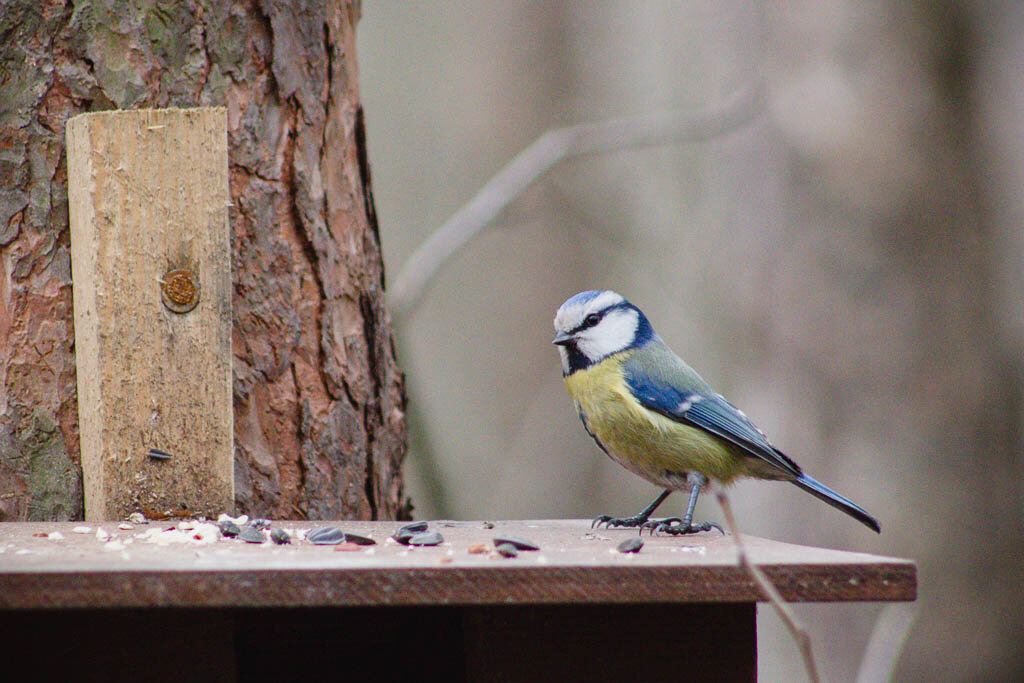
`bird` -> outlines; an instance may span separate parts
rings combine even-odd
[[[558,347],[565,386],[587,433],[604,453],[624,468],[663,489],[654,501],[632,517],[597,516],[591,526],[629,527],[677,536],[722,528],[714,522],[693,523],[693,515],[699,494],[710,486],[726,486],[741,478],[788,481],[879,533],[881,524],[864,509],[806,474],[799,465],[771,444],[767,437],[744,413],[711,388],[709,384],[666,345],[642,311],[619,294],[609,290],[587,290],[570,297],[558,309],[554,319],[555,338],[551,342]],[[689,491],[689,499],[684,516],[655,519],[650,517],[673,491]]]

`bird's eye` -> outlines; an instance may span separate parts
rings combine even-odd
[[[597,313],[592,313],[585,317],[584,322],[588,327],[596,325],[600,321],[601,317]]]

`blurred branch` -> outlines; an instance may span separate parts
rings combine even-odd
[[[877,619],[862,660],[857,677],[857,683],[880,683],[892,680],[896,662],[902,650],[917,615],[917,604],[891,604],[885,607]]]
[[[577,125],[548,131],[508,163],[470,200],[429,237],[411,256],[398,274],[389,299],[393,314],[399,318],[412,309],[422,296],[426,286],[443,263],[480,232],[518,195],[555,165],[568,158],[636,147],[707,140],[727,133],[751,121],[763,109],[765,96],[763,85],[755,84],[738,90],[711,108],[698,111],[675,111],[641,115]]]
[[[796,618],[774,586],[760,569],[750,561],[743,544],[725,491],[720,490],[716,492],[719,504],[723,511],[730,532],[733,536],[739,563],[758,586],[763,594],[774,607],[790,631],[801,653],[810,681],[816,683],[820,681],[814,660],[810,635],[804,626]]]

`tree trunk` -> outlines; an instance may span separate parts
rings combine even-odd
[[[112,1],[39,3],[0,0],[0,385],[0,519],[69,519],[83,516],[76,391],[64,128],[68,118],[82,111],[224,104],[228,109],[232,234],[236,504],[238,511],[270,517],[382,518],[406,516],[400,469],[406,438],[403,378],[396,364],[390,320],[384,307],[383,272],[356,75],[354,26],[359,14],[359,3],[334,0],[323,2],[153,2],[140,7]]]

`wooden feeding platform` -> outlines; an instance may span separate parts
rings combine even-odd
[[[136,510],[185,510],[209,516],[234,506],[228,143],[225,108],[91,113],[68,121],[67,138],[76,353],[86,522],[0,523],[0,647],[12,672],[19,662],[36,679],[219,681],[260,679],[487,680],[750,680],[756,676],[756,603],[763,598],[738,563],[732,539],[717,532],[679,538],[646,536],[638,553],[621,553],[617,547],[636,530],[591,530],[589,521],[430,522],[430,531],[443,535],[441,544],[414,548],[390,539],[397,522],[273,522],[294,540],[287,545],[222,537],[214,526],[196,522],[110,523]],[[792,545],[750,537],[747,550],[786,600],[799,602],[902,601],[916,598],[916,566],[906,560]],[[306,530],[331,525],[375,541],[371,544],[316,545],[304,540]],[[531,541],[537,550],[520,549],[513,558],[495,550],[497,536]]]
[[[0,631],[5,649],[59,673],[88,669],[114,679],[156,669],[176,678],[206,680],[376,670],[382,679],[609,680],[677,680],[683,673],[703,679],[751,680],[756,676],[756,602],[762,598],[738,563],[731,538],[715,532],[682,538],[645,536],[639,553],[620,553],[616,547],[636,530],[593,530],[586,520],[429,523],[445,539],[440,546],[406,547],[390,538],[400,522],[273,522],[294,537],[289,545],[258,544],[203,534],[178,522],[153,522],[119,529],[118,523],[0,523]],[[761,566],[786,600],[795,602],[904,601],[916,599],[916,566],[907,560],[788,544],[745,536],[750,558]],[[305,530],[329,525],[375,540],[375,545],[318,546],[300,539]],[[495,539],[508,536],[529,540],[540,548],[508,558],[494,551]]]

